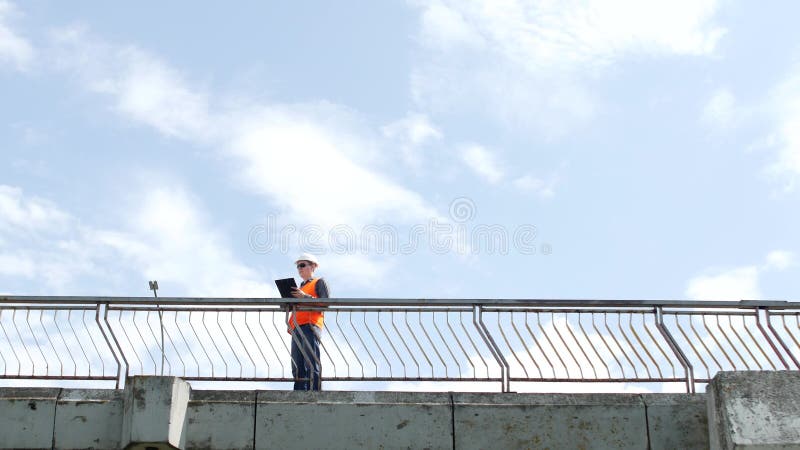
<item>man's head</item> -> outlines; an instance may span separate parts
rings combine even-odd
[[[303,253],[297,258],[295,262],[299,275],[303,280],[307,280],[312,278],[315,270],[319,265],[317,258],[313,255],[308,253]]]

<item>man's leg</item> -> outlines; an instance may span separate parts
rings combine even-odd
[[[309,390],[321,391],[321,370],[320,347],[320,336],[321,330],[317,326],[308,324],[308,332],[305,334],[307,335],[310,348],[309,355],[311,359],[308,369],[309,381]]]
[[[294,329],[292,333],[291,346],[292,372],[294,380],[294,390],[308,390],[309,386],[307,366],[299,345],[303,344],[302,329],[302,325]]]

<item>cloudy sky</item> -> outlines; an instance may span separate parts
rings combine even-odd
[[[319,254],[322,274],[337,297],[797,299],[800,239],[800,41],[800,5],[795,2],[593,0],[560,2],[527,0],[340,2],[251,2],[198,6],[197,2],[138,2],[131,4],[0,0],[0,293],[40,295],[148,295],[147,280],[158,279],[164,296],[275,296],[272,279],[294,275],[293,257],[303,249]]]

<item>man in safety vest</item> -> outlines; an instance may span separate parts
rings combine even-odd
[[[293,390],[321,390],[320,337],[323,325],[323,311],[295,311],[289,319],[289,331],[292,335],[291,349],[292,371],[295,381]],[[292,296],[299,299],[329,298],[329,292],[327,284],[323,278],[314,278],[314,272],[319,265],[317,258],[313,255],[305,253],[298,257],[295,262],[299,275],[303,280],[299,288],[293,288]]]

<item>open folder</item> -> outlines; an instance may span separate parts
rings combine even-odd
[[[276,286],[277,286],[282,298],[292,298],[292,288],[296,288],[297,286],[294,278],[287,278],[285,279],[281,279],[275,280]]]

